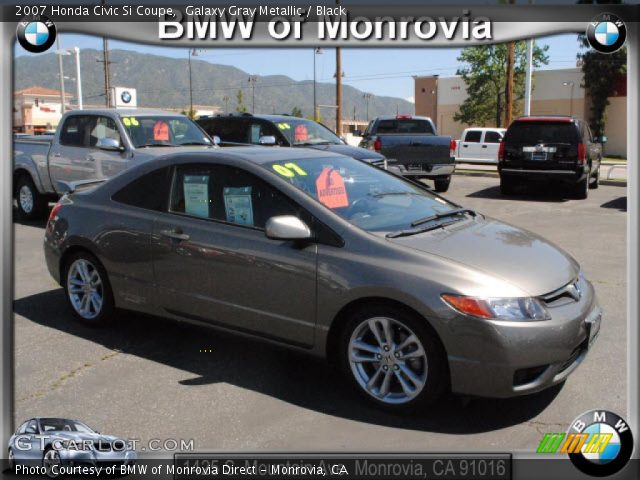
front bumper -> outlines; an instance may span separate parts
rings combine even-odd
[[[61,463],[66,466],[89,465],[97,466],[102,465],[130,465],[136,462],[137,458],[137,454],[134,450],[130,450],[103,452],[93,449],[91,450],[60,450],[59,452]]]
[[[455,170],[455,163],[447,164],[410,164],[406,165],[389,161],[387,162],[387,170],[402,176],[407,176],[426,177],[431,178],[449,176],[453,174]]]
[[[531,322],[484,321],[466,318],[466,326],[461,322],[454,322],[453,328],[463,329],[472,341],[464,342],[464,346],[454,345],[448,349],[452,391],[468,395],[503,398],[539,392],[564,381],[583,361],[598,336],[602,315],[592,285],[584,279],[580,279],[579,284],[583,293],[581,300],[556,306],[547,306],[551,316],[551,320]],[[475,322],[470,327],[468,322]]]

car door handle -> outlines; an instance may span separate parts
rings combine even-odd
[[[164,236],[174,239],[184,241],[191,239],[189,235],[182,232],[182,230],[178,229],[175,229],[171,230],[161,230],[160,233]]]
[[[482,148],[485,148],[486,150],[487,146],[488,145],[482,145],[481,149]]]
[[[466,148],[469,146],[465,144],[461,145],[465,148]]]

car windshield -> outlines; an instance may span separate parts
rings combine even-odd
[[[458,209],[458,207],[413,184],[377,168],[348,157],[336,157],[332,158],[317,158],[265,163],[262,167],[273,172],[354,225],[368,231],[392,231],[400,229],[410,229],[419,220]]]
[[[72,420],[53,418],[40,419],[40,424],[43,432],[66,431],[72,432],[89,433],[95,433],[92,429],[80,422]]]
[[[120,118],[135,148],[162,146],[211,145],[211,141],[195,123],[186,117],[172,116],[124,116]]]
[[[313,121],[293,117],[287,120],[274,122],[276,126],[289,142],[292,145],[300,146],[309,145],[332,144],[341,144],[342,142],[339,137],[334,134],[331,130]]]

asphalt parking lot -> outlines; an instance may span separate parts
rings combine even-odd
[[[592,408],[608,409],[626,416],[626,187],[602,186],[585,201],[564,199],[555,189],[543,185],[515,197],[500,196],[497,178],[455,176],[447,196],[457,203],[540,234],[570,252],[581,264],[595,286],[605,314],[600,337],[582,365],[563,386],[533,396],[506,400],[448,398],[429,410],[409,416],[395,416],[381,412],[351,393],[340,379],[321,362],[286,350],[214,331],[133,314],[123,314],[110,329],[89,329],[74,322],[59,288],[46,271],[41,244],[45,224],[15,224],[15,423],[33,416],[57,416],[81,419],[103,433],[147,440],[171,438],[194,439],[195,449],[326,451],[400,451],[407,452],[476,450],[497,451],[534,450],[545,431],[563,431],[576,416]]]

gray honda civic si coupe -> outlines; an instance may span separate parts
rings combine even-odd
[[[105,324],[119,308],[221,328],[262,338],[327,358],[339,366],[357,391],[388,409],[404,409],[427,405],[448,389],[456,393],[492,397],[507,397],[539,391],[564,381],[581,363],[599,332],[602,315],[592,286],[573,257],[541,237],[460,206],[432,193],[428,188],[343,155],[309,150],[241,147],[220,151],[177,153],[141,164],[99,185],[69,184],[67,193],[52,210],[46,229],[44,248],[49,272],[62,287],[74,316],[87,325]]]

